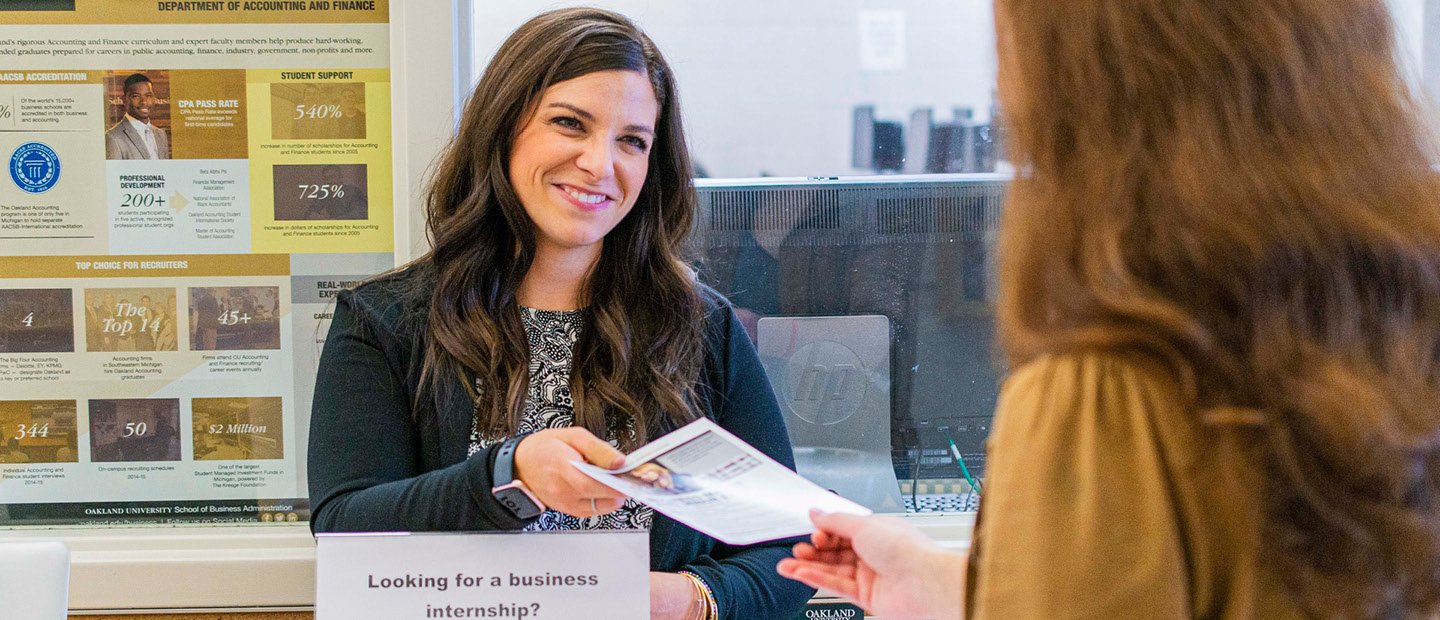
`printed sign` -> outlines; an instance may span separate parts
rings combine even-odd
[[[538,620],[570,620],[578,618],[604,618],[608,620],[649,620],[649,533],[639,530],[622,532],[324,534],[317,536],[316,587],[316,620],[404,620],[434,618],[504,618]]]

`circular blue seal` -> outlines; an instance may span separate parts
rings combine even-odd
[[[55,151],[47,145],[39,142],[28,142],[17,147],[10,160],[9,170],[12,180],[20,189],[30,193],[42,193],[52,188],[56,183],[60,175],[60,160]]]

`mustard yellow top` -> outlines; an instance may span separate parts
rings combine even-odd
[[[1149,620],[1184,618],[1284,620],[1304,616],[1286,593],[1275,568],[1265,561],[1261,540],[1260,472],[1244,446],[1246,431],[1231,425],[1208,424],[1183,402],[1174,379],[1159,363],[1136,356],[1096,353],[1041,358],[1014,371],[1003,386],[988,450],[987,476],[972,548],[967,600],[969,619],[1143,618]]]

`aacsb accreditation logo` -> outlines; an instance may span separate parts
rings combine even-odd
[[[55,151],[47,145],[39,142],[29,142],[19,146],[11,156],[9,169],[12,180],[20,189],[30,193],[42,193],[52,188],[58,180],[60,173],[60,161]]]

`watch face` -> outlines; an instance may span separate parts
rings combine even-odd
[[[539,516],[543,511],[523,488],[508,486],[494,489],[493,494],[512,514],[521,519],[531,519]]]

